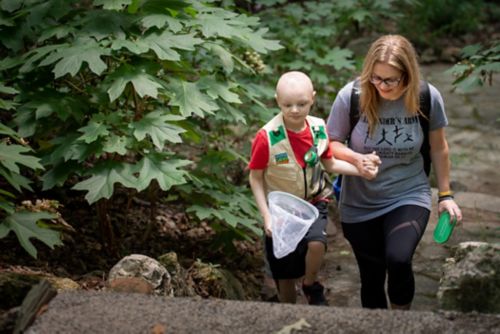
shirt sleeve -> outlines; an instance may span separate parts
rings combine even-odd
[[[265,130],[260,130],[255,137],[252,143],[251,156],[250,163],[249,161],[248,168],[251,169],[263,169],[267,168],[267,166],[269,159],[269,148],[267,134]]]
[[[446,127],[448,124],[448,120],[445,111],[443,99],[440,93],[433,85],[429,84],[431,103],[430,115],[429,128],[430,131],[436,130],[440,128]]]
[[[326,150],[325,150],[321,156],[321,159],[329,159],[333,157],[333,151],[330,145],[329,144]]]
[[[349,115],[350,111],[351,93],[353,85],[353,81],[342,88],[337,95],[331,109],[327,122],[327,132],[330,140],[333,140],[343,142],[347,139],[351,131],[350,126],[350,120]]]

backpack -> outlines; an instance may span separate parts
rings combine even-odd
[[[420,152],[422,155],[424,163],[424,170],[427,176],[429,176],[431,166],[431,162],[429,138],[429,123],[431,102],[429,84],[424,81],[420,81],[420,95],[419,99],[421,112],[418,116],[420,125],[423,131],[424,137]],[[351,92],[351,99],[349,115],[350,123],[350,133],[358,122],[360,117],[359,106],[359,94],[355,93],[359,90],[359,79],[356,79],[353,84],[353,88]],[[335,198],[339,200],[342,179],[342,175],[338,175],[333,183]],[[347,142],[350,138],[350,135],[348,135]]]

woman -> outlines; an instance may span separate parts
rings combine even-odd
[[[370,180],[357,177],[344,176],[339,205],[344,236],[350,242],[357,260],[361,279],[361,294],[362,306],[368,308],[387,308],[385,281],[387,275],[388,297],[393,309],[409,309],[414,296],[415,285],[412,267],[412,257],[427,225],[431,209],[431,191],[420,148],[427,135],[430,147],[430,156],[438,185],[439,197],[438,212],[448,211],[452,219],[462,220],[462,214],[450,191],[449,174],[450,166],[448,148],[444,128],[448,123],[444,110],[442,97],[436,88],[429,84],[430,104],[427,134],[422,129],[420,118],[420,78],[416,52],[408,39],[398,35],[386,35],[375,41],[366,55],[359,81],[359,90],[355,90],[359,103],[359,120],[351,130],[350,119],[351,96],[353,82],[346,85],[338,94],[332,107],[327,124],[328,133],[335,157],[359,166],[373,157],[373,151],[382,159],[377,178]],[[343,144],[349,139],[348,146]]]

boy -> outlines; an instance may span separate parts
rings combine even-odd
[[[249,181],[258,207],[264,221],[266,255],[273,277],[277,284],[279,300],[283,302],[296,303],[295,280],[303,276],[302,289],[310,305],[327,305],[323,286],[316,280],[324,257],[327,242],[326,233],[328,197],[331,193],[331,185],[325,181],[324,172],[362,176],[371,180],[377,175],[378,167],[377,162],[367,162],[361,171],[349,163],[339,160],[334,160],[325,129],[325,122],[320,118],[308,116],[314,102],[315,92],[310,78],[302,72],[292,71],[282,75],[277,83],[275,98],[281,111],[258,132],[253,142],[251,160],[249,164],[250,172]],[[275,258],[273,253],[271,217],[267,203],[267,193],[275,190],[285,191],[309,201],[318,208],[319,217],[313,224],[304,238],[292,253],[280,259]]]

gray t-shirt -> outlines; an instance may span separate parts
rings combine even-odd
[[[350,135],[349,146],[353,150],[364,154],[376,151],[382,160],[377,177],[373,180],[369,181],[361,177],[351,176],[344,176],[342,182],[342,188],[339,207],[342,221],[348,223],[362,222],[375,218],[403,205],[417,205],[431,210],[431,192],[429,182],[423,168],[423,160],[420,150],[423,140],[423,135],[418,116],[412,116],[405,109],[403,96],[397,100],[382,100],[379,110],[379,118],[380,122],[374,132],[372,137],[368,135],[368,124],[362,116]],[[334,101],[327,123],[329,139],[344,142],[350,133],[350,123],[349,116],[351,93],[353,81],[342,88]],[[429,130],[432,131],[447,126],[448,122],[444,109],[443,101],[440,92],[429,83],[431,102]]]

